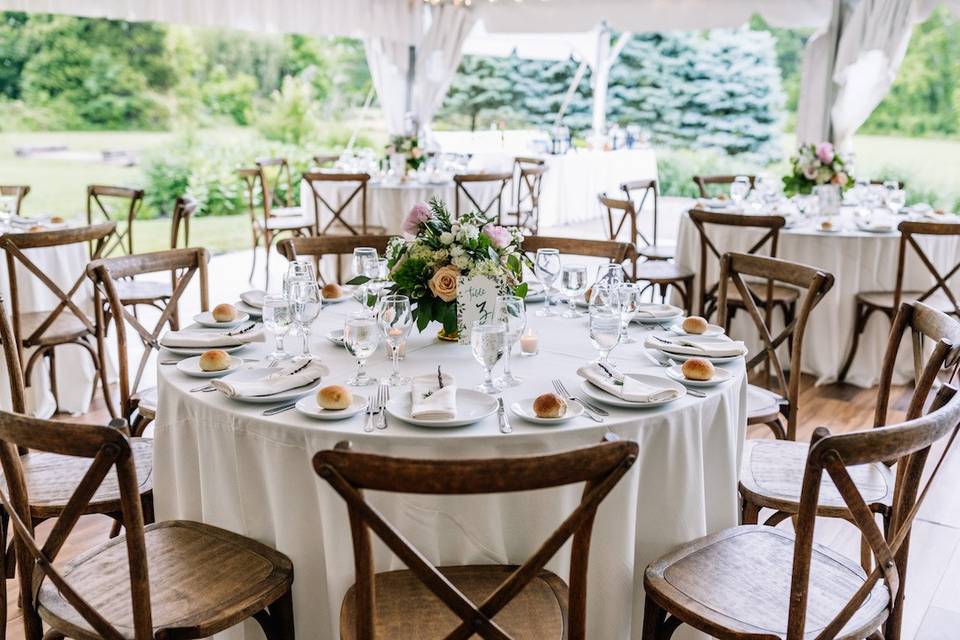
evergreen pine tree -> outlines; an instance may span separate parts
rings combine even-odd
[[[465,55],[462,60],[442,106],[441,113],[449,117],[466,116],[471,131],[476,130],[481,114],[495,113],[505,108],[514,106],[516,93],[511,81],[513,59],[469,55]]]

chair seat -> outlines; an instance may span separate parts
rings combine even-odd
[[[674,263],[660,260],[637,263],[636,280],[641,281],[658,282],[679,281],[693,278],[694,274],[692,270],[678,265]]]
[[[299,218],[305,217],[305,213],[302,207],[270,207],[270,215],[274,217]]]
[[[309,228],[313,226],[315,220],[303,216],[299,217],[275,216],[270,216],[265,222],[266,228],[273,231],[289,230]]]
[[[780,411],[781,396],[761,387],[752,384],[748,384],[747,395],[747,402],[748,422],[772,416],[778,415]]]
[[[91,459],[41,452],[30,452],[20,457],[27,484],[32,516],[43,520],[60,514],[90,466]],[[152,490],[153,439],[133,438],[131,442],[140,493],[144,494]],[[94,495],[84,513],[114,513],[120,511],[120,496],[116,473],[108,473]],[[5,478],[0,474],[0,486],[5,493],[7,489]]]
[[[228,531],[200,523],[181,521],[167,521],[145,527],[145,542],[150,581],[153,630],[167,629],[170,637],[206,637],[230,627],[271,603],[286,591],[293,579],[293,565],[285,555],[263,544]],[[62,575],[94,609],[101,613],[125,638],[134,639],[127,553],[124,536],[119,536],[82,555],[62,569]],[[100,638],[50,582],[45,580],[40,590],[38,610],[43,620],[69,637],[83,640]]]
[[[773,301],[777,303],[791,303],[795,301],[799,298],[799,291],[794,288],[786,286],[774,284],[773,288],[772,297]],[[762,282],[748,282],[747,285],[750,289],[757,297],[758,303],[762,304],[766,300],[767,292],[767,285]],[[729,286],[727,290],[727,297],[728,303],[742,304],[742,298],[738,289],[734,286]]]
[[[756,505],[793,513],[798,511],[802,484],[809,447],[809,443],[781,440],[747,440],[744,448],[740,474],[740,492]],[[848,471],[855,485],[867,503],[891,506],[895,482],[894,474],[887,466],[881,463],[848,467]],[[822,479],[818,503],[821,516],[842,517],[849,511],[830,477],[825,473]]]
[[[427,640],[442,639],[459,625],[460,619],[453,613],[408,570],[375,574],[375,637],[393,640]],[[547,640],[564,638],[568,597],[567,586],[559,577],[547,571],[540,571],[537,577],[495,617],[494,621],[516,640]],[[473,603],[479,603],[499,586],[516,567],[491,565],[437,568]],[[340,640],[356,639],[355,628],[356,615],[355,586],[351,586],[346,595],[341,609]]]
[[[871,306],[892,311],[894,307],[894,292],[862,292],[855,295],[858,302]],[[945,313],[954,315],[956,311],[954,306],[942,291],[937,291],[922,301],[923,303]],[[904,291],[901,295],[901,301],[916,301],[923,292],[915,291]]]
[[[156,387],[146,388],[133,394],[132,398],[137,401],[137,410],[146,418],[153,419],[156,417],[156,413],[158,402],[158,391]]]
[[[32,341],[30,345],[55,345],[70,342],[86,335],[92,335],[92,333],[82,321],[67,308],[60,313],[51,326],[47,327],[39,338]],[[25,341],[50,315],[50,311],[40,311],[20,314],[20,334]]]
[[[147,304],[160,300],[169,299],[172,295],[172,282],[129,279],[121,279],[114,282],[121,301],[124,305],[139,303]]]
[[[763,526],[742,526],[720,532],[694,541],[651,564],[645,572],[646,593],[668,611],[685,610],[684,621],[700,619],[703,624],[729,631],[723,637],[754,638],[786,638],[795,533],[789,530]],[[811,568],[804,639],[811,639],[817,636],[865,581],[865,573],[855,562],[819,544],[814,544],[811,556]],[[889,592],[880,580],[837,638],[862,639],[874,631],[886,617]]]
[[[648,245],[650,246],[639,247],[637,252],[640,256],[652,261],[672,260],[675,256],[676,248],[672,246],[656,245]]]

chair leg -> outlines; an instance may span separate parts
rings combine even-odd
[[[47,351],[46,355],[48,360],[49,372],[49,378],[52,394],[55,402],[56,412],[60,412],[59,402],[59,398],[57,386],[56,365],[56,361],[55,348],[52,348]]]
[[[855,356],[858,347],[860,335],[865,327],[866,321],[869,314],[861,304],[857,303],[855,309],[855,320],[853,341],[850,349],[838,375],[838,382],[844,381]]]
[[[269,290],[269,286],[270,282],[269,278],[270,272],[270,251],[273,241],[273,235],[268,232],[264,234],[265,262],[265,277],[264,290]]]
[[[660,636],[660,629],[666,617],[666,612],[662,609],[647,595],[645,601],[643,627],[641,636],[642,640],[659,640]]]
[[[774,437],[779,440],[787,440],[788,436],[783,427],[782,423],[778,417],[777,419],[764,423],[770,428],[773,433]]]
[[[758,524],[759,518],[760,507],[754,504],[744,497],[742,499],[741,525],[754,525]]]
[[[291,591],[288,589],[280,598],[263,610],[253,615],[263,630],[267,640],[295,640],[294,622]]]

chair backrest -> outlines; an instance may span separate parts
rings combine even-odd
[[[834,275],[807,265],[768,257],[746,254],[726,253],[721,260],[721,274],[718,300],[719,324],[724,327],[726,321],[728,288],[731,282],[739,293],[744,306],[757,329],[763,344],[763,350],[753,355],[745,365],[748,371],[762,362],[772,366],[776,379],[776,386],[781,396],[787,400],[787,439],[796,440],[796,433],[801,377],[802,353],[805,332],[810,314],[834,285]],[[772,298],[773,283],[783,283],[802,290],[802,297],[798,304],[798,310],[793,319],[774,337],[771,333],[771,324],[769,316],[770,304],[764,305],[767,312],[761,312],[754,293],[743,277],[763,278],[767,284],[767,302]],[[790,377],[786,377],[777,349],[791,338],[791,348],[789,364]]]
[[[54,566],[54,562],[97,489],[105,483],[115,483],[119,491],[129,574],[115,579],[129,580],[133,618],[133,639],[150,640],[153,636],[148,567],[144,535],[144,525],[135,466],[129,439],[118,423],[105,426],[49,421],[0,411],[0,461],[6,481],[0,491],[0,502],[15,534],[25,631],[25,638],[38,639],[43,635],[42,624],[37,612],[37,595],[43,582],[48,580],[73,608],[101,637],[115,640],[129,636],[121,632],[106,617],[110,613],[94,609],[67,577]],[[88,468],[42,544],[34,534],[29,505],[30,499],[18,451],[28,449],[90,460]]]
[[[940,271],[918,242],[918,237],[927,236],[960,236],[960,224],[936,222],[904,221],[897,225],[901,235],[900,239],[894,300],[895,309],[903,298],[903,288],[908,248],[914,253],[934,280],[934,284],[915,299],[922,302],[934,296],[946,299],[948,305],[952,307],[951,313],[960,318],[960,302],[958,302],[958,293],[950,288],[949,281],[960,269],[960,259],[948,269]]]
[[[184,247],[189,246],[189,228],[190,220],[196,212],[198,205],[197,201],[193,197],[184,196],[176,198],[171,218],[171,242],[170,247],[173,249],[178,248],[180,232],[181,227],[184,232]]]
[[[128,418],[132,409],[131,398],[138,390],[148,361],[153,351],[160,349],[159,338],[162,331],[178,311],[179,301],[194,275],[198,275],[201,312],[209,309],[207,268],[210,253],[204,248],[183,248],[123,257],[109,258],[91,261],[87,266],[87,275],[95,284],[95,306],[98,313],[97,324],[98,340],[102,343],[106,336],[106,328],[103,315],[104,300],[116,325],[117,352],[119,363],[119,385],[121,414]],[[141,320],[122,304],[115,282],[120,279],[158,272],[170,272],[175,274],[173,291],[154,326],[150,328],[145,327]],[[144,350],[131,383],[128,349],[127,325],[133,328],[144,346]]]
[[[627,228],[627,235],[626,242],[635,243],[638,236],[637,221],[637,216],[633,201],[629,198],[625,199],[611,197],[602,192],[598,197],[599,203],[607,210],[607,239],[613,241],[619,240],[622,231]]]
[[[318,154],[313,156],[313,160],[317,167],[322,167],[336,163],[339,159],[339,154]]]
[[[658,185],[656,179],[639,179],[621,183],[620,188],[626,199],[633,203],[635,214],[638,215],[643,211],[648,199],[652,200],[653,219],[652,242],[637,227],[637,235],[648,246],[656,246],[658,242],[658,196]],[[638,201],[637,196],[638,192],[642,194]]]
[[[390,236],[379,234],[369,234],[367,235],[335,235],[286,238],[277,243],[278,252],[290,261],[294,261],[299,257],[312,257],[316,265],[325,256],[336,256],[336,275],[337,283],[343,284],[342,266],[338,256],[352,255],[355,248],[362,247],[374,247],[380,256],[385,256]]]
[[[688,214],[698,232],[700,247],[698,283],[699,287],[699,310],[702,317],[709,318],[715,309],[716,293],[719,288],[720,280],[707,287],[707,280],[710,262],[707,260],[720,260],[724,252],[714,243],[707,231],[708,225],[741,227],[746,229],[753,228],[767,231],[744,253],[755,255],[769,243],[769,257],[777,257],[780,230],[785,226],[785,220],[782,216],[770,215],[753,215],[713,212],[697,209],[691,209]]]
[[[366,173],[345,173],[307,172],[301,176],[308,184],[313,195],[315,223],[317,234],[321,235],[344,230],[351,234],[356,235],[368,233],[367,199],[367,185],[371,176]],[[351,223],[344,219],[345,212],[359,195],[360,219],[359,230],[355,223]],[[321,192],[323,183],[346,187],[349,192],[345,198],[340,198],[340,190],[335,191],[336,201]],[[321,228],[321,205],[330,213],[330,218]]]
[[[712,175],[700,176],[693,176],[693,180],[698,188],[700,197],[706,198],[711,196],[707,187],[713,185],[718,185],[727,186],[733,183],[738,176],[734,175]],[[755,175],[747,175],[751,189],[753,189],[755,182]]]
[[[960,421],[960,397],[953,386],[944,385],[935,397],[929,414],[899,424],[831,436],[826,429],[817,428],[807,457],[797,521],[786,640],[805,639],[805,624],[813,542],[820,493],[825,473],[833,481],[863,539],[869,546],[876,560],[866,580],[837,614],[818,634],[816,638],[835,638],[874,590],[883,587],[878,584],[882,579],[891,596],[884,638],[898,638],[903,610],[903,587],[901,579],[906,573],[910,532],[917,513],[952,447]],[[877,525],[875,517],[851,478],[848,467],[890,461],[896,461],[896,483],[888,530],[884,533]],[[946,445],[922,489],[920,485],[929,453],[934,445],[945,440]]]
[[[468,637],[474,633],[485,639],[508,640],[512,638],[492,619],[517,596],[569,539],[573,537],[569,581],[568,640],[583,640],[585,635],[586,582],[591,532],[597,508],[636,460],[639,448],[635,442],[618,441],[609,436],[607,442],[558,454],[492,459],[454,460],[415,460],[349,451],[349,443],[340,443],[335,449],[317,452],[313,460],[314,468],[347,502],[354,541],[357,613],[355,637],[359,640],[374,640],[374,568],[371,555],[370,529],[404,562],[412,573],[460,619],[460,625],[446,637]],[[479,605],[468,599],[364,499],[363,490],[436,495],[467,495],[530,491],[575,484],[586,483],[580,503],[532,556],[509,575],[505,581]]]
[[[601,258],[605,258],[614,263],[621,264],[634,261],[636,256],[635,248],[631,243],[606,240],[585,240],[573,238],[542,236],[525,236],[522,240],[522,249],[525,253],[533,255],[541,248],[554,248],[559,250],[562,254]]]
[[[255,226],[261,224],[257,214],[257,194],[263,195],[263,191],[259,186],[261,182],[261,171],[259,167],[238,168],[236,172],[243,182],[245,191],[247,196],[247,207],[251,222]],[[266,219],[266,210],[262,208],[263,213],[263,219]]]
[[[95,218],[104,221],[120,220],[126,223],[124,227],[118,227],[115,231],[115,238],[103,252],[103,256],[109,256],[118,248],[128,255],[134,254],[133,235],[133,224],[144,199],[144,191],[140,189],[101,185],[88,185],[87,190],[86,212],[88,224],[92,225]]]
[[[516,188],[516,204],[517,226],[529,229],[533,234],[537,233],[539,224],[539,211],[543,177],[547,170],[546,162],[541,159],[521,157],[516,157],[515,162]]]
[[[24,377],[20,359],[20,353],[17,340],[6,309],[5,301],[0,296],[0,346],[2,346],[4,363],[7,371],[12,411],[19,414],[24,414],[26,410]]]
[[[287,160],[281,157],[273,158],[261,158],[254,161],[260,171],[260,180],[262,192],[263,205],[266,217],[270,217],[273,206],[290,207],[293,201],[293,182],[291,170]]]
[[[62,313],[71,313],[87,328],[91,335],[95,335],[95,320],[86,314],[84,306],[82,285],[86,282],[85,274],[80,272],[69,288],[62,288],[38,265],[26,253],[29,249],[58,247],[87,242],[94,247],[90,257],[95,260],[104,255],[106,247],[117,227],[114,221],[77,228],[69,228],[39,232],[8,234],[0,235],[0,244],[6,255],[14,333],[22,361],[22,348],[37,346]],[[58,299],[58,303],[33,330],[29,335],[24,336],[22,332],[22,311],[17,278],[17,264],[24,268]]]
[[[0,195],[10,197],[16,197],[16,201],[13,213],[15,215],[20,215],[21,204],[23,200],[30,191],[30,186],[26,185],[0,185]]]
[[[469,205],[483,216],[492,219],[495,205],[496,220],[497,224],[501,223],[503,207],[502,199],[503,193],[512,178],[512,173],[506,172],[504,173],[490,173],[460,174],[454,175],[455,191],[454,217],[459,217],[461,213],[460,202],[462,193]],[[476,185],[490,184],[495,186],[495,192],[489,200],[486,205],[481,204],[470,191],[467,185]]]

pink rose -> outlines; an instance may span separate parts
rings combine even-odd
[[[418,203],[413,206],[402,224],[402,231],[406,234],[412,236],[416,235],[419,231],[420,225],[430,219],[432,215],[428,206],[424,203]]]
[[[418,147],[414,147],[411,151],[411,157],[415,159],[418,159],[422,157],[423,153],[422,149]]]
[[[388,145],[385,150],[386,155],[391,156],[389,155],[393,155],[397,152],[396,151],[395,147],[392,145]]]
[[[834,158],[834,149],[832,144],[828,142],[821,142],[816,147],[816,156],[822,163],[827,164],[831,163]]]
[[[490,224],[488,224],[483,227],[482,232],[490,241],[492,246],[497,249],[501,249],[507,247],[510,243],[512,239],[510,232],[505,228],[501,226],[497,226]]]

